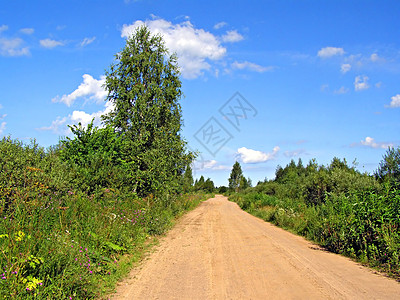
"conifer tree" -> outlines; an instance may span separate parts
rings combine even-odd
[[[241,179],[243,176],[242,170],[240,165],[239,162],[236,161],[233,166],[230,176],[229,181],[229,189],[233,190],[237,192],[239,189],[241,181]]]

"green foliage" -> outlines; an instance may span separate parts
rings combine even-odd
[[[192,169],[190,165],[191,164],[188,164],[183,175],[182,184],[184,193],[185,192],[191,192],[193,189],[193,185],[194,183]]]
[[[61,159],[67,163],[75,173],[75,177],[73,182],[75,187],[90,194],[101,188],[106,187],[122,188],[128,184],[126,177],[129,177],[125,174],[127,167],[121,154],[123,142],[122,138],[115,133],[113,129],[109,126],[102,128],[94,127],[93,121],[85,128],[80,124],[69,127],[75,136],[73,139],[69,138],[62,140],[59,153]]]
[[[228,187],[224,186],[219,186],[217,190],[219,194],[226,194],[224,193],[228,192]]]
[[[98,188],[95,193],[88,195],[86,191],[75,190],[71,178],[77,179],[76,170],[62,161],[58,150],[52,149],[46,151],[35,144],[24,145],[20,142],[5,138],[0,143],[0,183],[0,298],[27,299],[89,299],[98,298],[109,290],[104,290],[105,283],[111,288],[110,282],[115,282],[121,276],[120,269],[127,254],[137,259],[149,236],[165,232],[171,225],[175,217],[196,206],[207,195],[165,195],[158,197],[151,195],[143,199],[139,198],[134,193],[106,187]],[[61,173],[67,182],[60,180],[60,173]],[[78,165],[79,160],[73,163]]]
[[[214,192],[215,188],[213,181],[210,178],[206,178],[208,179],[204,182],[203,189],[205,192],[212,193]]]
[[[400,247],[400,190],[393,187],[390,182],[384,181],[384,185],[380,185],[373,176],[363,174],[348,166],[346,161],[334,158],[328,167],[319,166],[314,159],[304,168],[301,161],[296,164],[293,160],[284,168],[278,166],[275,180],[262,182],[255,187],[230,196],[230,200],[237,202],[241,208],[263,219],[295,232],[315,241],[329,250],[337,253],[341,253],[357,259],[372,266],[376,266],[399,278],[400,263],[399,259]],[[387,155],[379,167],[387,163]]]
[[[229,188],[230,190],[238,192],[240,187],[241,180],[243,176],[243,173],[240,165],[239,162],[236,161],[233,166],[231,171],[229,179],[228,178],[229,184]]]
[[[213,193],[215,189],[214,182],[209,178],[208,177],[206,181],[204,178],[204,176],[202,176],[199,178],[200,179],[195,181],[194,188],[195,191],[203,191],[209,193]]]
[[[376,177],[380,179],[381,182],[387,182],[395,186],[400,186],[400,146],[396,149],[390,146],[383,158],[376,173]]]
[[[204,189],[204,186],[205,180],[203,175],[202,174],[198,181],[197,179],[195,180],[194,189],[195,191],[199,191]]]
[[[175,55],[169,56],[160,36],[152,36],[146,27],[141,27],[127,42],[126,46],[117,56],[116,62],[107,73],[106,84],[109,99],[116,109],[104,118],[105,127],[98,128],[93,125],[93,120],[86,128],[79,124],[70,128],[75,137],[63,139],[58,145],[46,150],[38,146],[35,141],[28,145],[4,137],[0,143],[0,298],[31,299],[92,299],[104,296],[121,276],[124,268],[142,255],[150,236],[161,234],[171,227],[175,218],[207,198],[206,194],[178,194],[183,189],[189,193],[193,181],[190,165],[195,155],[185,150],[186,143],[180,135],[182,121],[179,101],[181,96],[181,84]],[[209,178],[205,183],[203,177],[203,189],[213,191],[215,186]]]
[[[179,101],[182,94],[176,55],[168,56],[168,52],[160,35],[152,35],[146,26],[137,29],[133,35],[127,40],[126,45],[116,56],[116,61],[106,74],[106,82],[105,86],[109,93],[107,100],[114,104],[115,109],[107,115],[103,117],[106,123],[114,129],[123,139],[121,154],[128,167],[133,187],[139,195],[147,195],[178,188],[181,176],[186,167],[193,160],[193,154],[187,154],[185,147],[186,143],[180,135],[182,121],[181,117],[182,113]]]

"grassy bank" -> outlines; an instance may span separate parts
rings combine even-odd
[[[303,236],[317,243],[330,251],[351,257],[369,266],[376,268],[400,280],[400,190],[393,183],[376,181],[372,176],[364,175],[345,165],[338,167],[331,166],[315,168],[311,170],[292,163],[284,169],[277,169],[281,173],[276,179],[259,183],[256,187],[247,189],[239,193],[232,194],[229,199],[237,203],[244,210],[264,220]]]
[[[171,227],[175,218],[185,212],[197,206],[208,195],[166,194],[156,196],[150,195],[145,198],[140,198],[133,192],[121,191],[114,188],[98,188],[90,194],[74,187],[74,170],[60,160],[55,152],[45,151],[34,143],[27,145],[8,139],[2,139],[0,146],[0,298],[31,299],[90,299],[102,296],[110,292],[119,278],[129,271],[129,266],[143,254],[147,246],[149,238],[163,233]]]

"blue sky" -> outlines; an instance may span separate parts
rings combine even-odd
[[[190,148],[201,152],[195,167],[195,176],[211,177],[217,185],[226,185],[233,163],[239,161],[246,177],[250,177],[254,183],[265,178],[273,178],[277,164],[284,166],[292,159],[302,158],[305,164],[314,157],[321,164],[328,164],[334,156],[345,158],[351,164],[356,158],[361,171],[374,172],[388,146],[400,146],[400,2],[394,1],[121,1],[22,1],[2,1],[0,8],[0,134],[27,142],[34,137],[44,147],[57,144],[61,137],[69,134],[67,124],[86,123],[113,108],[104,100],[106,93],[101,87],[105,72],[114,60],[114,55],[123,48],[127,36],[138,26],[145,23],[153,32],[162,34],[170,51],[178,53],[185,96],[182,100],[184,124],[183,134],[188,142]]]

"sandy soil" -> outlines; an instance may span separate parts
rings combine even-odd
[[[228,201],[226,197],[217,196],[204,202],[196,209],[181,218],[176,226],[161,241],[157,249],[137,268],[132,271],[129,278],[120,284],[113,299],[400,299],[400,283],[376,273],[344,257],[324,251],[317,246],[301,238],[254,217],[243,211],[234,203]]]

